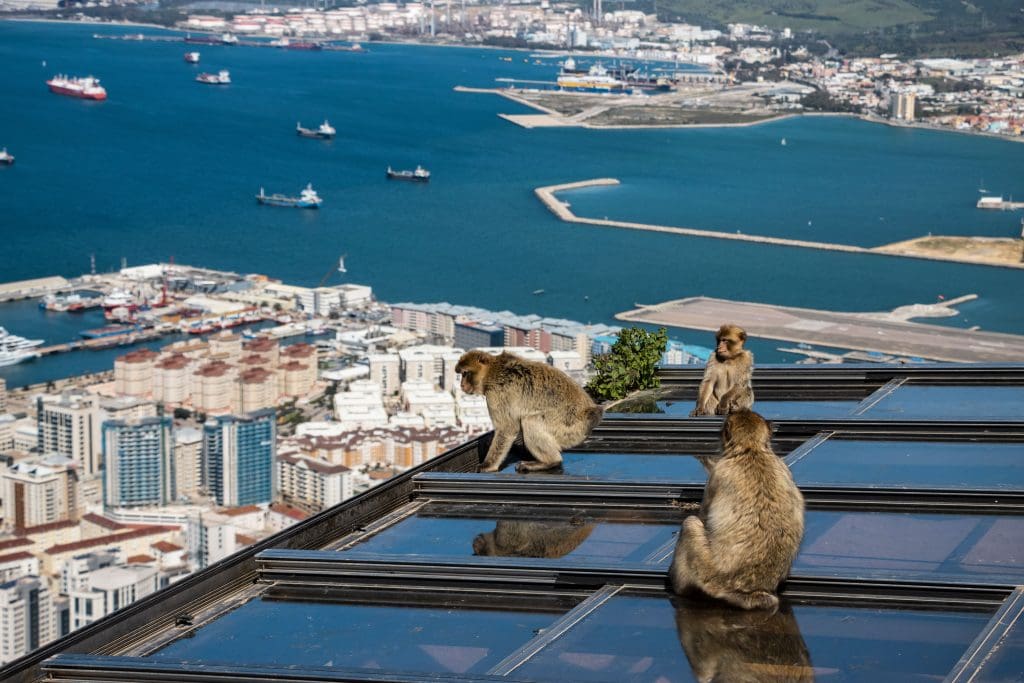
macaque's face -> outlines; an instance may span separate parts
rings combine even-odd
[[[736,328],[730,327],[725,327],[720,330],[716,336],[716,358],[720,361],[727,361],[739,355],[743,348],[745,335]]]
[[[469,352],[462,357],[456,366],[455,372],[461,376],[460,383],[462,391],[468,394],[475,394],[482,393],[482,385],[483,379],[486,373],[486,366],[474,354],[478,352]]]

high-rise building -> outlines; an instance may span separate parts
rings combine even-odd
[[[2,499],[3,523],[6,530],[19,530],[69,520],[77,520],[79,515],[78,472],[73,461],[62,456],[52,456],[41,460],[21,461],[0,474],[0,495]]]
[[[6,663],[36,649],[57,637],[51,597],[46,581],[37,576],[29,576],[12,580],[0,585],[0,662]]]
[[[128,421],[114,420],[105,422],[102,428],[105,465],[104,472],[104,501],[107,506],[118,507],[153,505],[166,505],[177,499],[174,445],[171,434],[172,422],[171,417],[154,417]]]
[[[892,118],[900,120],[913,121],[915,118],[916,94],[912,92],[893,93],[891,100],[890,111]]]
[[[4,379],[0,378],[0,414],[7,412],[7,395],[6,384]]]
[[[81,466],[84,474],[91,475],[98,473],[100,468],[101,446],[94,441],[97,435],[93,426],[99,399],[96,395],[80,391],[69,391],[57,396],[44,396],[37,399],[37,447],[41,453],[57,453],[70,457]]]
[[[203,458],[204,484],[220,506],[237,506],[271,502],[273,494],[274,462],[276,451],[276,410],[266,409],[240,416],[228,415],[210,419],[203,427]]]
[[[202,483],[202,461],[201,457],[203,436],[200,430],[192,428],[176,428],[174,432],[175,447],[174,452],[175,460],[176,486],[178,497],[192,497],[198,493]]]

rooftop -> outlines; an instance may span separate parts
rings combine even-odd
[[[681,520],[699,506],[706,477],[695,457],[717,452],[720,418],[690,418],[701,368],[663,368],[662,389],[612,406],[589,440],[566,453],[560,473],[516,475],[517,451],[498,474],[476,473],[490,435],[466,443],[59,640],[0,670],[0,679],[64,681],[388,681],[401,682],[783,680],[1017,680],[1024,665],[1024,552],[1024,365],[921,365],[900,366],[760,366],[755,372],[756,409],[774,422],[774,449],[789,465],[807,501],[805,537],[776,614],[739,611],[709,600],[676,597],[667,587],[667,570]]]

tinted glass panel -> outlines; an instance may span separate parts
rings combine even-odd
[[[804,539],[792,573],[874,578],[913,578],[988,581],[1017,584],[1024,580],[1024,517],[1004,516],[836,512],[811,511],[806,514]]]
[[[1024,444],[991,443],[903,442],[860,441],[829,439],[790,465],[797,484],[831,484],[920,488],[1024,489]]]
[[[197,630],[192,636],[174,642],[151,657],[165,659],[258,665],[331,666],[430,672],[483,673],[533,637],[536,630],[546,627],[559,616],[548,613],[509,612],[469,609],[399,607],[257,599]]]
[[[693,456],[683,454],[585,453],[565,452],[563,456],[563,466],[558,476],[568,475],[599,480],[666,481],[685,483],[701,483],[707,480],[705,470]],[[517,459],[510,457],[501,470],[502,473],[514,473]],[[539,473],[529,473],[528,477],[535,478]]]
[[[899,388],[863,412],[863,416],[878,419],[928,419],[932,420],[951,419],[1024,420],[1024,387],[964,386],[918,386],[908,385]]]
[[[629,523],[594,520],[581,517],[565,518],[536,515],[528,519],[519,518],[511,519],[495,515],[466,518],[415,516],[404,520],[346,551],[350,553],[447,557],[481,555],[487,556],[549,558],[570,558],[572,562],[645,562],[657,550],[670,541],[679,527],[679,523]]]
[[[1024,618],[1019,614],[1005,615],[1014,621],[1008,632],[993,645],[991,653],[986,656],[977,676],[970,680],[979,681],[1019,681],[1024,678]]]
[[[797,400],[768,400],[755,402],[753,409],[769,419],[809,419],[843,417],[850,416],[855,407],[859,405],[860,400],[835,400],[831,401]],[[676,417],[687,417],[695,405],[695,401],[667,399],[649,403],[631,404],[624,404],[617,407],[615,411],[626,413],[661,413]]]
[[[842,607],[783,606],[778,613],[746,612],[705,602],[697,603],[664,597],[615,597],[520,667],[511,675],[542,680],[622,682],[685,681],[811,681],[817,678],[831,681],[940,680],[957,662],[961,654],[988,622],[987,614],[862,609]]]

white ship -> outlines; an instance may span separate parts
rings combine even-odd
[[[32,340],[11,334],[0,326],[0,366],[12,365],[39,355],[34,349],[43,344],[45,340]]]

